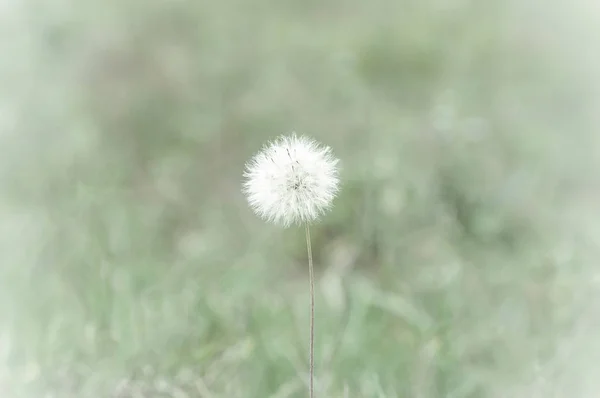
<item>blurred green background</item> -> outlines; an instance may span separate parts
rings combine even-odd
[[[331,146],[342,162],[342,190],[331,213],[312,229],[317,276],[316,384],[319,397],[477,398],[482,397],[597,397],[600,354],[598,290],[599,103],[597,6],[589,2],[470,0],[306,0],[202,1],[119,0],[71,1],[13,0],[0,5],[0,392],[2,397],[131,397],[282,398],[307,396],[308,284],[303,229],[281,229],[264,223],[251,213],[239,190],[244,164],[267,139],[296,130]]]

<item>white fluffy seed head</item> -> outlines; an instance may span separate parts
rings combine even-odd
[[[287,227],[293,224],[309,223],[319,218],[330,206],[339,189],[338,164],[339,160],[333,156],[331,149],[318,143],[309,137],[292,135],[282,136],[269,143],[247,163],[244,175],[243,191],[251,207],[259,216],[267,221]]]

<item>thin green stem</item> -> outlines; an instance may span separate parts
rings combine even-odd
[[[313,263],[310,234],[308,222],[305,227],[307,246],[310,284],[310,328],[309,351],[309,397],[314,398],[314,337],[315,303],[314,280]]]

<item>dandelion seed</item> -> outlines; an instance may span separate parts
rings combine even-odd
[[[319,144],[308,137],[292,135],[282,136],[268,144],[247,163],[244,175],[246,179],[243,185],[243,191],[251,207],[259,216],[267,221],[287,227],[294,224],[312,223],[328,210],[339,189],[338,160],[333,155],[330,148]]]

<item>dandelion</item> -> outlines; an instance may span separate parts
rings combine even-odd
[[[258,215],[267,221],[288,227],[292,224],[304,224],[317,220],[330,206],[338,190],[339,183],[337,166],[338,160],[333,156],[329,147],[322,146],[310,138],[293,135],[283,136],[268,144],[246,165],[245,180],[243,189],[250,205]]]
[[[246,196],[249,204],[256,214],[265,220],[286,227],[295,224],[304,224],[307,244],[310,286],[310,339],[309,358],[310,365],[309,397],[314,398],[314,276],[309,224],[319,219],[330,207],[339,189],[338,164],[339,160],[334,157],[330,148],[320,144],[308,137],[293,134],[289,136],[282,136],[269,143],[247,163],[244,175],[243,192]]]

